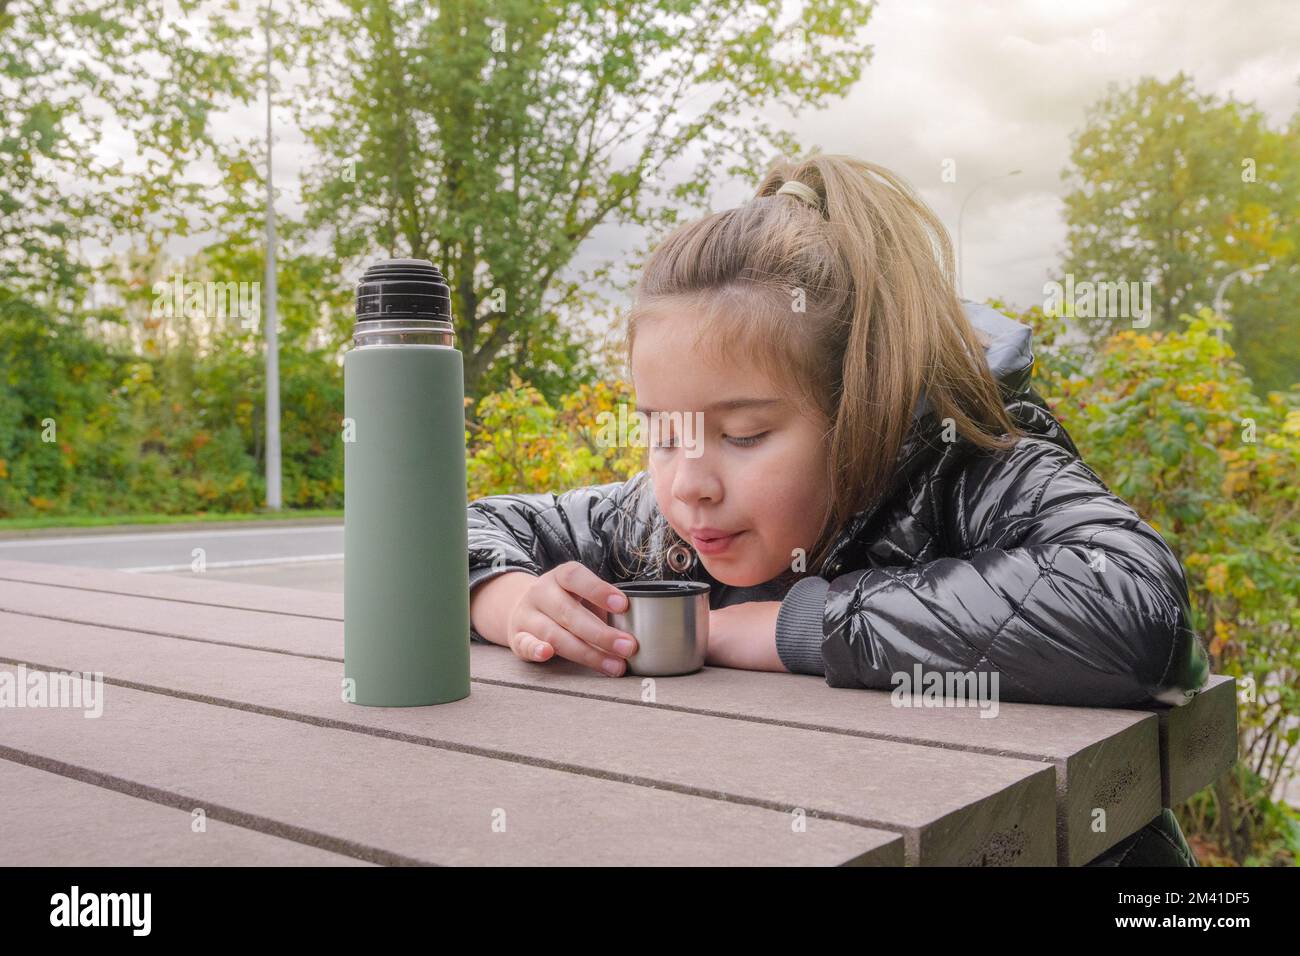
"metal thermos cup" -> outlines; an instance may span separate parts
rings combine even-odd
[[[707,652],[710,586],[705,582],[649,580],[628,582],[617,586],[628,598],[628,610],[612,614],[612,626],[631,633],[637,639],[638,651],[628,658],[627,673],[642,676],[665,676],[692,673],[704,666]]]
[[[354,347],[344,355],[344,697],[361,705],[416,706],[453,702],[470,694],[467,500],[463,361],[455,345],[448,286],[439,270],[426,259],[390,259],[373,263],[357,285]]]

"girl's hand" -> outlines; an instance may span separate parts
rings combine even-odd
[[[598,670],[610,676],[622,676],[626,668],[626,658],[637,651],[635,636],[608,625],[608,612],[627,610],[627,597],[613,585],[604,581],[579,562],[571,561],[559,565],[536,579],[519,597],[508,616],[507,642],[515,654],[525,660],[539,662],[559,656]]]
[[[719,666],[753,670],[787,672],[776,650],[776,621],[781,605],[780,601],[759,601],[739,604],[709,611],[709,631],[706,663]]]

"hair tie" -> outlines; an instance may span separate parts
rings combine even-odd
[[[777,190],[775,194],[789,194],[806,202],[820,212],[821,202],[815,190],[803,183],[793,180],[788,180]]]

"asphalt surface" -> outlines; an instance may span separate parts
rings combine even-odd
[[[272,527],[242,525],[238,527],[202,526],[180,530],[130,530],[82,534],[72,530],[65,535],[44,535],[0,540],[0,559],[107,568],[142,573],[170,574],[341,593],[343,589],[343,523]]]

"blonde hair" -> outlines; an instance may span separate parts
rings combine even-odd
[[[985,362],[985,340],[970,323],[955,290],[951,242],[939,218],[900,177],[880,166],[849,156],[814,152],[801,161],[776,160],[749,202],[680,226],[659,244],[645,265],[626,319],[624,345],[629,363],[639,324],[673,311],[697,318],[693,345],[718,360],[751,362],[800,408],[829,423],[824,437],[832,502],[807,561],[808,569],[820,569],[831,544],[850,518],[891,491],[901,451],[920,402],[926,398],[937,419],[951,419],[957,433],[979,449],[1009,449],[1023,434],[1004,407],[1000,386]],[[804,184],[818,195],[817,209],[797,195],[776,193],[788,180]],[[656,534],[657,551],[681,539]]]

